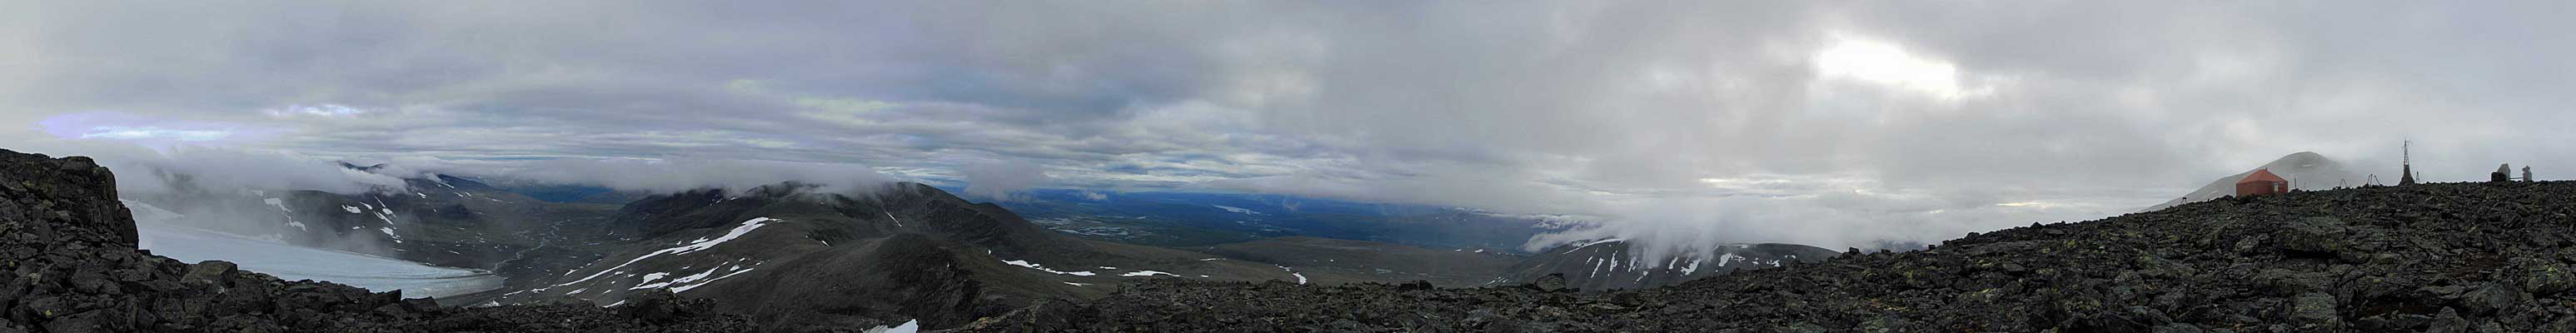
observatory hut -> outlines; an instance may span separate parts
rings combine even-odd
[[[2236,191],[2236,196],[2241,197],[2286,193],[2290,190],[2289,181],[2265,169],[2259,169],[2235,183]]]

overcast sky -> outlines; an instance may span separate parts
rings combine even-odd
[[[2418,167],[2434,180],[2480,180],[2496,163],[2532,164],[2543,179],[2575,173],[2575,106],[2576,6],[2567,2],[1737,1],[1218,1],[790,2],[626,1],[218,2],[9,1],[0,9],[0,143],[0,147],[75,155],[105,143],[274,151],[326,160],[401,161],[460,173],[623,162],[786,165],[913,179],[983,177],[1002,187],[1255,192],[1471,207],[1511,212],[1588,214],[1623,223],[1616,235],[1664,233],[1729,241],[1793,241],[1832,246],[1885,239],[1929,241],[2037,221],[2086,220],[2137,210],[2295,151],[2316,151],[2365,173],[2394,175],[2400,140],[2414,140]]]

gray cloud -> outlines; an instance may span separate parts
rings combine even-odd
[[[960,170],[968,185],[964,189],[967,194],[992,200],[1009,201],[1024,199],[1018,196],[1044,182],[1048,177],[1040,166],[1031,162],[1020,160],[1000,160],[969,165]]]
[[[374,191],[403,191],[409,186],[397,176],[364,172],[339,166],[337,162],[290,152],[182,146],[154,148],[117,142],[36,140],[19,142],[20,146],[6,148],[25,152],[67,156],[76,155],[89,156],[115,172],[117,189],[120,193],[150,195],[208,192],[227,194],[244,191],[316,190],[344,194],[356,194]]]
[[[870,190],[876,185],[896,180],[865,166],[840,163],[821,163],[744,160],[552,159],[526,163],[502,170],[485,170],[468,172],[544,182],[592,185],[621,189],[661,192],[671,192],[711,188],[725,189],[732,193],[744,193],[752,188],[792,181],[822,187],[821,192],[852,193]]]
[[[138,141],[285,150],[320,158],[390,160],[429,158],[477,170],[685,169],[686,160],[779,163],[783,177],[687,177],[681,182],[599,179],[566,170],[553,178],[657,189],[813,176],[953,177],[982,162],[1020,159],[1048,172],[1044,185],[1103,190],[1244,191],[1602,216],[1604,228],[1566,237],[1647,234],[1640,230],[1695,230],[1670,243],[1794,241],[1831,246],[1949,238],[1963,232],[2042,221],[2090,219],[2142,207],[2291,152],[2317,151],[2367,173],[2394,174],[2397,142],[2415,139],[2420,170],[2438,180],[2473,180],[2496,163],[2567,166],[2575,113],[2564,112],[2576,48],[2562,6],[2546,3],[2289,2],[2245,4],[2077,2],[1991,4],[1798,2],[1505,2],[1335,3],[1279,2],[984,2],[805,4],[562,1],[537,4],[468,1],[427,3],[0,3],[0,48],[0,91],[0,139]]]

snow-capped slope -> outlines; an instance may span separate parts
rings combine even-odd
[[[2210,200],[2233,195],[2236,182],[2258,170],[2268,169],[2275,174],[2292,181],[2293,188],[2303,190],[2324,190],[2339,187],[2354,187],[2363,185],[2367,181],[2368,175],[2354,173],[2344,168],[2340,163],[2313,152],[2299,152],[2288,155],[2259,167],[2218,179],[2192,192],[2160,204],[2149,207],[2141,211],[2155,211],[2186,203]],[[2382,184],[2394,182],[2395,177],[2390,177]]]
[[[1624,240],[1618,238],[1572,243],[1542,252],[1512,268],[1509,282],[1533,281],[1548,274],[1562,274],[1568,286],[1584,290],[1635,289],[1670,285],[1693,279],[1730,273],[1736,270],[1778,267],[1788,263],[1821,261],[1839,254],[1835,251],[1811,246],[1788,244],[1731,244],[1717,246],[1714,252],[1673,256],[1650,261],[1645,259]]]
[[[1163,278],[1227,280],[1293,280],[1294,274],[1251,261],[1202,261],[1210,254],[1082,239],[1043,229],[994,204],[969,202],[932,187],[909,183],[893,184],[861,194],[814,193],[788,182],[737,193],[709,190],[658,195],[621,207],[604,228],[636,239],[584,265],[538,283],[516,285],[496,298],[502,303],[573,298],[607,306],[625,300],[639,290],[664,289],[691,298],[704,298],[777,327],[833,326],[838,327],[916,319],[923,327],[949,327],[996,313],[983,312],[1050,298],[1086,298],[1104,296],[1123,282]]]
[[[289,189],[204,189],[189,187],[167,192],[122,194],[122,199],[147,203],[176,213],[203,218],[182,225],[259,238],[280,240],[288,244],[359,253],[455,267],[489,267],[514,257],[539,241],[527,237],[542,234],[548,223],[586,216],[605,216],[598,208],[548,203],[498,190],[467,179],[441,175],[405,178],[406,187],[381,187],[358,193],[342,193]],[[375,170],[383,167],[345,166],[357,170]]]
[[[659,256],[668,255],[678,256],[713,248],[765,226],[774,219],[764,217],[757,217],[744,222],[721,235],[687,241],[680,245],[645,253],[617,265],[604,268],[586,268],[582,270],[595,272],[577,280],[556,284],[556,286],[568,286],[590,281],[609,274],[616,273],[632,276],[637,274],[622,269],[641,261]],[[654,282],[670,273],[665,272],[645,273],[637,286],[629,289],[644,289],[661,286],[668,286],[668,281],[655,286]],[[732,273],[748,270],[738,267],[728,272],[728,276]]]

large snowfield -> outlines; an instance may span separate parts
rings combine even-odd
[[[241,269],[269,274],[287,280],[307,279],[339,283],[379,292],[401,289],[405,298],[454,296],[500,288],[504,279],[483,271],[434,266],[420,263],[354,253],[290,245],[282,243],[172,224],[162,218],[184,220],[183,216],[152,216],[146,211],[162,212],[166,211],[129,201],[128,206],[136,211],[141,247],[155,254],[193,263],[206,260],[221,260],[236,263]]]

